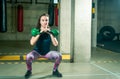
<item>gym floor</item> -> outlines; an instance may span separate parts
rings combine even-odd
[[[97,47],[98,48],[92,48],[92,51],[91,58],[90,62],[71,63],[69,61],[69,55],[66,55],[61,63],[59,67],[59,71],[63,74],[63,77],[60,79],[120,79],[120,53],[114,52]],[[31,46],[30,48],[29,42],[25,41],[26,42],[18,42],[6,41],[8,42],[3,41],[1,42],[0,43],[0,75],[0,79],[24,79],[24,75],[26,71],[26,67],[25,60],[23,60],[22,56],[26,54],[30,51],[31,51]],[[52,74],[53,62],[49,61],[43,61],[35,60],[37,61],[33,61],[33,69],[32,76],[28,79],[59,79],[56,77],[54,77],[50,74]],[[11,61],[11,56],[13,57]],[[66,60],[68,61],[65,61]]]

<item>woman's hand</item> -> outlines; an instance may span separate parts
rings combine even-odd
[[[43,33],[41,32],[46,32],[50,31],[50,28],[48,27],[41,27],[40,32]]]

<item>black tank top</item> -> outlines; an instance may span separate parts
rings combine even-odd
[[[34,49],[35,50],[41,55],[43,55],[47,54],[50,50],[51,39],[50,35],[46,33],[42,33],[39,38],[38,41],[37,41],[35,46]]]

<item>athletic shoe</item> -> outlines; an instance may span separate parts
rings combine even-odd
[[[62,74],[57,70],[55,71],[53,71],[53,76],[60,77],[62,77]]]
[[[29,78],[32,74],[32,72],[28,70],[25,75],[25,78]]]

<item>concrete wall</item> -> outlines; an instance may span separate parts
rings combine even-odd
[[[105,26],[112,26],[114,29],[116,33],[120,33],[120,22],[119,24],[120,17],[119,19],[120,15],[120,9],[118,8],[120,5],[120,0],[93,0],[93,1],[95,4],[95,16],[96,17],[92,18],[92,47],[96,47],[97,43],[96,39],[97,41],[97,33],[99,33],[100,29],[104,27]],[[114,38],[114,40],[118,39],[116,38],[118,37]]]
[[[71,34],[70,36],[71,30],[71,0],[61,0],[60,5],[61,3],[60,8],[60,29],[59,27],[60,31],[60,51],[63,53],[70,53],[70,48]]]
[[[48,4],[35,4],[35,2],[32,2],[32,4],[28,4],[22,3],[20,4],[22,5],[24,10],[23,11],[24,16],[23,19],[23,24],[24,28],[23,32],[18,32],[17,29],[17,6],[21,3],[15,3],[13,6],[11,3],[7,3],[7,32],[5,33],[0,33],[0,40],[29,40],[31,36],[30,32],[31,30],[31,28],[35,27],[37,23],[39,16],[43,13],[47,13],[48,9]],[[40,2],[44,2],[49,3],[49,0],[43,0]],[[32,0],[34,1],[36,0]]]
[[[75,47],[74,45],[75,49],[74,47],[75,51],[74,50],[75,54],[75,61],[78,62],[85,61],[89,61],[91,56],[91,15],[92,11],[91,13],[92,9],[91,11],[92,4],[92,0],[75,0]]]
[[[98,27],[97,25],[98,29],[97,27],[98,33],[100,29],[104,26],[111,26],[115,29],[116,33],[120,33],[120,8],[119,10],[120,4],[120,0],[98,0]]]
[[[71,2],[73,1],[71,0],[61,0],[61,4],[60,17],[60,33],[61,31],[60,38],[60,51],[66,53],[74,53],[74,62],[89,61],[91,56],[91,9],[92,1],[90,0],[75,0],[74,4],[76,6],[73,8],[71,8],[71,5],[73,5]],[[75,11],[75,13],[70,12],[72,11]],[[73,14],[75,15],[72,15]],[[71,33],[72,32],[74,33]]]
[[[97,12],[98,14],[97,10],[98,12],[97,5],[97,0],[93,0],[92,4],[93,3],[95,4],[94,8],[93,6],[94,12],[91,13],[94,13],[94,18],[92,18],[92,22],[91,31],[91,45],[92,47],[96,47],[97,43],[97,21],[98,23],[97,16]]]

